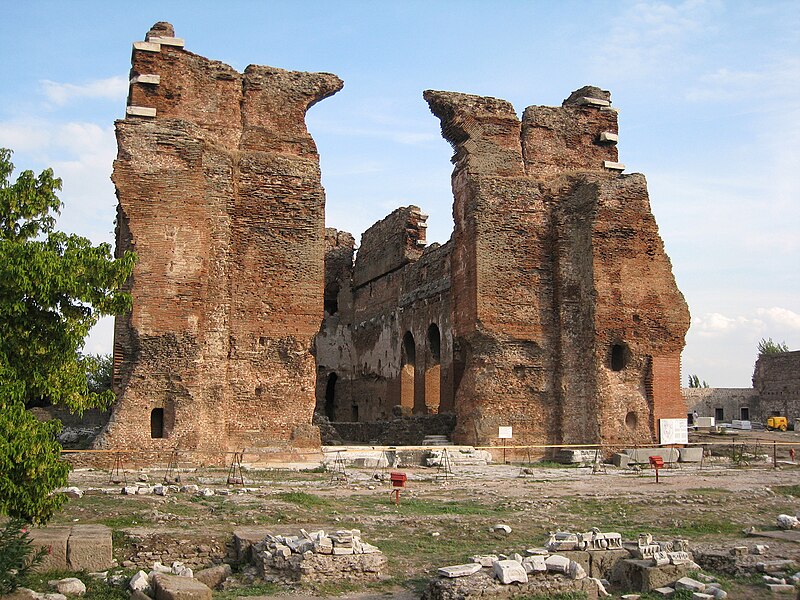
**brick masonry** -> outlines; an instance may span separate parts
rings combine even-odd
[[[384,420],[391,414],[453,412],[457,416],[454,438],[460,443],[498,445],[498,427],[513,426],[514,443],[580,443],[645,444],[657,441],[658,419],[686,417],[686,406],[680,390],[680,356],[689,322],[688,308],[677,286],[651,211],[644,176],[619,174],[617,114],[606,91],[588,87],[576,91],[559,107],[528,107],[520,123],[512,106],[503,100],[449,92],[424,92],[432,111],[441,121],[442,133],[453,147],[454,233],[449,243],[420,251],[425,232],[418,207],[400,208],[365,232],[353,268],[342,269],[337,247],[329,245],[325,280],[338,290],[345,310],[326,316],[318,339],[318,408],[334,420]]]
[[[678,290],[651,211],[644,176],[620,174],[617,117],[608,92],[587,86],[576,91],[559,107],[528,106],[521,121],[506,100],[430,90],[423,94],[453,149],[454,232],[447,244],[426,246],[427,216],[416,206],[401,207],[363,233],[357,254],[352,235],[324,227],[324,200],[316,148],[304,122],[307,108],[343,87],[337,76],[250,65],[243,73],[186,51],[169,24],[159,23],[134,47],[126,118],[117,122],[118,153],[113,176],[119,198],[117,248],[136,251],[140,258],[129,284],[134,299],[133,312],[116,320],[114,385],[119,398],[97,447],[162,452],[174,448],[209,453],[209,462],[221,462],[224,451],[269,447],[292,450],[319,447],[319,431],[310,424],[314,409],[334,421],[379,422],[406,415],[455,414],[454,439],[460,443],[497,445],[499,426],[513,426],[514,443],[592,443],[647,444],[657,440],[658,419],[686,415],[680,390],[680,354],[690,319],[686,303]]]
[[[114,349],[116,404],[107,427],[95,444],[101,448],[157,450],[176,447],[210,453],[207,461],[222,462],[221,452],[256,446],[319,447],[319,437],[310,424],[314,405],[314,360],[310,350],[322,316],[324,267],[324,197],[315,145],[305,126],[305,113],[310,106],[342,89],[342,81],[332,74],[294,72],[252,64],[241,74],[225,64],[187,52],[168,23],[157,23],[145,37],[149,44],[134,43],[127,117],[116,123],[118,150],[113,176],[118,198],[117,250],[134,250],[140,257],[129,284],[133,299],[133,312],[116,320]]]

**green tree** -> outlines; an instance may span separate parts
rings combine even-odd
[[[85,366],[87,377],[87,382],[88,388],[91,393],[102,394],[111,389],[112,385],[113,371],[113,356],[110,354],[99,354],[95,355],[89,354],[81,357]]]
[[[53,490],[66,484],[69,465],[60,459],[61,448],[54,437],[61,430],[59,421],[40,423],[24,408],[29,403],[45,400],[78,413],[88,408],[106,408],[113,399],[113,392],[90,390],[85,365],[79,351],[88,332],[101,316],[122,313],[130,308],[131,296],[121,290],[132,271],[136,257],[130,252],[114,260],[109,243],[94,246],[86,238],[55,231],[55,218],[62,205],[55,192],[61,189],[61,182],[49,168],[36,177],[32,171],[23,171],[12,184],[11,150],[0,148],[0,433],[0,513],[34,523],[46,523],[66,499],[60,494],[52,494]]]
[[[689,375],[689,388],[709,388],[708,383],[704,380],[701,382],[698,376],[696,374],[692,375]]]
[[[788,346],[785,342],[776,343],[771,338],[767,339],[762,338],[758,345],[758,355],[761,356],[769,354],[776,354],[790,351]]]

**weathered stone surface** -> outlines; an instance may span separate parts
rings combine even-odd
[[[679,565],[667,565],[658,567],[653,565],[651,560],[624,559],[617,562],[614,568],[611,581],[625,589],[644,592],[650,591],[661,587],[668,587],[677,580],[688,575],[695,567],[689,564]]]
[[[127,585],[131,591],[137,591],[148,595],[151,591],[151,586],[148,574],[141,570],[134,574]]]
[[[477,563],[468,563],[468,564],[448,566],[439,568],[437,572],[440,576],[451,578],[469,576],[479,571],[483,568],[481,564]]]
[[[500,560],[493,563],[493,571],[495,576],[502,584],[507,585],[513,583],[527,583],[528,579],[527,573],[521,563],[515,560]]]
[[[484,569],[469,577],[453,578],[438,577],[432,580],[422,595],[422,600],[474,600],[490,598],[511,598],[521,596],[550,597],[571,592],[584,592],[588,600],[596,600],[598,596],[598,587],[596,581],[591,579],[572,580],[565,576],[539,573],[530,575],[526,583],[516,583],[506,586],[496,579],[492,570]]]
[[[211,600],[212,596],[212,591],[208,586],[201,582],[190,578],[167,574],[157,573],[152,577],[152,583],[155,600]]]
[[[224,564],[201,570],[194,573],[194,578],[198,581],[202,582],[210,588],[214,589],[221,585],[232,573],[232,567],[228,564]]]
[[[48,548],[48,552],[43,561],[37,568],[38,571],[61,570],[69,570],[69,564],[67,558],[67,547],[71,528],[67,527],[62,527],[52,526],[45,528],[34,528],[30,530],[30,537],[35,548],[45,547]]]
[[[113,555],[111,529],[102,525],[74,525],[71,530],[68,542],[67,557],[70,569],[77,571],[83,570],[90,571],[100,571],[112,567]]]
[[[116,251],[135,250],[139,259],[130,282],[134,310],[115,321],[115,388],[119,397],[106,430],[96,444],[102,447],[159,450],[180,446],[190,450],[223,451],[270,443],[278,447],[319,446],[318,432],[311,425],[315,369],[311,346],[323,315],[324,197],[315,145],[305,126],[306,109],[342,88],[342,80],[331,74],[294,72],[252,64],[243,72],[185,51],[175,37],[150,33],[147,40],[160,44],[159,52],[133,50],[131,74],[160,75],[159,85],[137,82],[131,85],[128,104],[156,111],[155,117],[126,119],[116,122],[118,153],[113,176],[119,200]]]
[[[86,592],[86,585],[78,578],[71,577],[58,580],[51,583],[59,593],[69,596],[83,596]]]
[[[602,579],[610,580],[615,565],[618,561],[629,558],[630,554],[626,549],[611,549],[607,550],[588,551],[589,557],[589,567],[588,572],[590,577]]]
[[[676,581],[674,586],[676,591],[681,590],[688,590],[694,592],[704,592],[705,588],[705,584],[690,577],[682,577]]]

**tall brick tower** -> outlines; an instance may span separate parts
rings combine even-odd
[[[254,447],[319,447],[319,435],[310,424],[314,405],[315,366],[310,347],[323,314],[324,197],[316,148],[304,122],[307,108],[340,90],[343,82],[332,74],[295,72],[251,64],[242,74],[227,65],[188,52],[169,23],[156,23],[143,42],[134,42],[126,118],[116,122],[118,149],[113,176],[118,198],[117,249],[135,251],[139,258],[130,283],[134,310],[116,321],[114,350],[116,402],[110,422],[98,442],[100,447],[155,450],[177,448],[212,452],[210,460],[223,461],[219,452]]]
[[[658,438],[658,419],[686,417],[680,390],[680,356],[689,322],[688,307],[678,289],[649,205],[645,179],[642,175],[623,175],[617,154],[617,112],[611,105],[609,92],[587,86],[573,93],[560,107],[529,106],[520,121],[511,105],[501,99],[427,90],[424,95],[454,150],[452,184],[455,201],[452,270],[454,367],[456,386],[457,440],[466,443],[497,443],[498,426],[512,426],[516,443],[651,443]]]

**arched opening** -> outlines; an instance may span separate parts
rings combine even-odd
[[[439,327],[435,323],[430,325],[427,332],[428,350],[427,360],[425,374],[425,407],[427,413],[437,413],[441,402],[441,339]]]
[[[622,343],[616,343],[611,346],[610,359],[610,368],[614,371],[620,371],[624,369],[628,361],[628,350],[626,345]]]
[[[324,311],[329,315],[335,315],[338,311],[338,296],[340,291],[340,287],[338,283],[332,283],[324,289],[324,294],[323,298],[324,302]]]
[[[411,332],[406,332],[403,339],[402,358],[402,365],[400,381],[400,404],[403,414],[410,413],[414,408],[415,383],[416,348],[414,338]]]
[[[150,418],[151,438],[155,439],[164,438],[164,408],[154,408],[151,412]]]
[[[334,421],[335,419],[336,385],[338,377],[336,373],[331,373],[328,378],[326,386],[324,411],[326,416],[330,421]]]
[[[626,414],[625,420],[625,424],[627,428],[632,430],[636,429],[638,422],[638,418],[635,412],[631,411]]]

